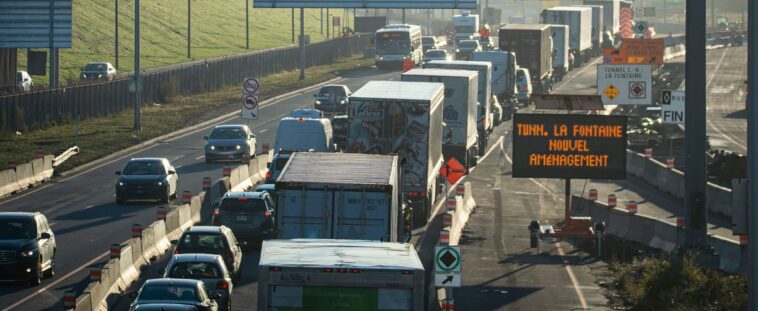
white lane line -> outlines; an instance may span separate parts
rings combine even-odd
[[[89,205],[83,208],[84,210],[94,207],[94,205]]]
[[[599,62],[602,58],[602,56],[594,61],[585,66],[585,67],[574,75],[568,78],[564,81],[562,81],[562,84],[554,89],[554,91],[557,91],[561,89],[565,86],[569,84],[572,80],[581,75],[587,70],[591,68]]]
[[[587,303],[585,298],[569,262],[565,259],[562,259],[564,263],[564,267],[574,288],[580,303],[583,309],[588,309]],[[556,246],[558,252],[561,257],[565,257],[566,256],[564,252],[561,247],[560,243],[555,243],[555,248]]]
[[[58,284],[77,273],[86,268],[101,260],[105,257],[108,256],[110,251],[106,251],[100,255],[84,264],[76,269],[63,276],[47,285],[37,290],[33,293],[19,300],[18,301],[2,310],[3,311],[9,311],[21,305],[49,289],[54,287]]]
[[[264,133],[268,131],[268,128],[265,128],[261,130],[257,133],[261,134]]]
[[[201,155],[197,157],[196,156],[195,160],[200,160],[204,158],[205,156],[206,155]]]
[[[728,140],[738,146],[747,150],[747,147],[734,139],[729,135],[724,132],[709,119],[706,117],[707,123],[710,127],[718,132],[724,138]],[[706,86],[706,90],[709,89],[712,82],[719,70],[724,60],[728,50],[728,48],[725,48],[723,53],[714,70],[707,82]]]
[[[562,196],[560,196],[556,194],[546,186],[541,183],[535,179],[533,178],[529,178],[529,180],[547,192],[556,199],[561,200],[563,200]],[[512,159],[509,157],[507,153],[505,153],[506,160],[510,163],[513,164]]]

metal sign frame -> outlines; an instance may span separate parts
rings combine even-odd
[[[15,1],[1,0],[0,6],[0,48],[72,48],[72,0],[31,0]]]
[[[470,9],[472,10],[477,9],[477,0],[322,0],[257,0],[253,2],[253,8],[367,8],[390,9]]]

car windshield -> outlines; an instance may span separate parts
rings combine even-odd
[[[434,43],[434,38],[428,37],[422,37],[422,43],[425,44],[434,44],[435,42]]]
[[[516,75],[517,75],[517,79],[518,81],[522,81],[523,80],[525,75],[524,73],[525,72],[521,70],[517,70]]]
[[[227,249],[224,237],[220,234],[204,233],[187,233],[183,238],[178,248],[183,250],[187,250],[206,251],[204,250],[212,251],[212,253],[217,253],[226,249]]]
[[[130,161],[125,168],[122,173],[122,175],[161,175],[165,174],[165,170],[161,161],[155,160],[153,161]]]
[[[200,279],[221,278],[222,274],[220,269],[215,263],[207,262],[178,262],[173,265],[168,272],[167,277],[172,278],[195,279]]]
[[[429,57],[446,57],[446,52],[444,51],[427,51],[425,55]]]
[[[140,292],[138,300],[165,300],[188,301],[199,301],[198,296],[194,287],[184,286],[161,285],[144,286]]]
[[[85,71],[105,71],[107,67],[106,64],[100,63],[89,63],[91,64],[87,64],[85,68]]]
[[[476,41],[463,41],[460,43],[460,47],[465,48],[476,48],[477,46],[477,45]]]
[[[325,87],[320,89],[319,96],[323,97],[338,96],[345,96],[345,92],[343,88],[341,87]]]
[[[340,132],[347,131],[348,121],[348,119],[344,118],[335,118],[332,120],[332,124],[333,132]]]
[[[241,212],[257,214],[262,214],[267,210],[265,203],[263,199],[239,198],[225,198],[220,204],[218,209],[222,212],[233,212],[237,213]]]
[[[241,128],[217,128],[212,131],[210,138],[213,139],[244,139],[246,135],[245,131]]]
[[[27,220],[5,219],[0,219],[0,240],[23,239],[32,239],[36,238],[36,230],[34,222],[31,219]]]

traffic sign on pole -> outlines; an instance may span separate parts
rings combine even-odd
[[[243,94],[246,95],[253,95],[258,94],[260,86],[260,83],[258,79],[252,78],[248,78],[244,80],[243,89]]]
[[[455,246],[437,246],[435,249],[435,286],[440,287],[461,287],[461,255],[460,246]]]
[[[648,23],[645,21],[640,21],[636,22],[633,28],[633,30],[636,35],[644,35],[647,33],[648,27]]]
[[[661,115],[663,124],[684,124],[685,118],[685,91],[679,91],[663,90],[662,92]]]
[[[248,120],[257,120],[258,115],[259,101],[260,80],[253,78],[245,78],[243,85],[243,93],[241,109],[241,118]]]
[[[598,64],[597,77],[597,91],[605,105],[651,105],[652,91],[652,84],[651,65],[647,64],[643,65],[611,64]]]
[[[461,163],[454,158],[456,157],[451,157],[440,169],[440,173],[444,176],[451,185],[455,184],[461,178],[466,175],[467,172],[465,167]]]

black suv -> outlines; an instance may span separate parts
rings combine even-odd
[[[275,204],[268,192],[228,192],[223,197],[218,207],[213,212],[212,224],[217,225],[223,225],[232,229],[236,236],[245,241],[252,240],[261,241],[266,238],[273,237],[275,210]]]
[[[45,216],[39,213],[13,212],[2,212],[0,216],[0,280],[7,281],[27,281],[34,285],[39,285],[43,278],[54,276],[56,244],[54,235]]]
[[[243,253],[240,246],[244,246],[246,244],[238,242],[234,234],[230,228],[223,226],[194,226],[184,232],[178,241],[176,240],[170,242],[176,246],[174,254],[198,253],[201,254],[215,254],[219,255],[223,258],[228,270],[233,277],[234,281],[238,279],[241,273],[242,257]]]

